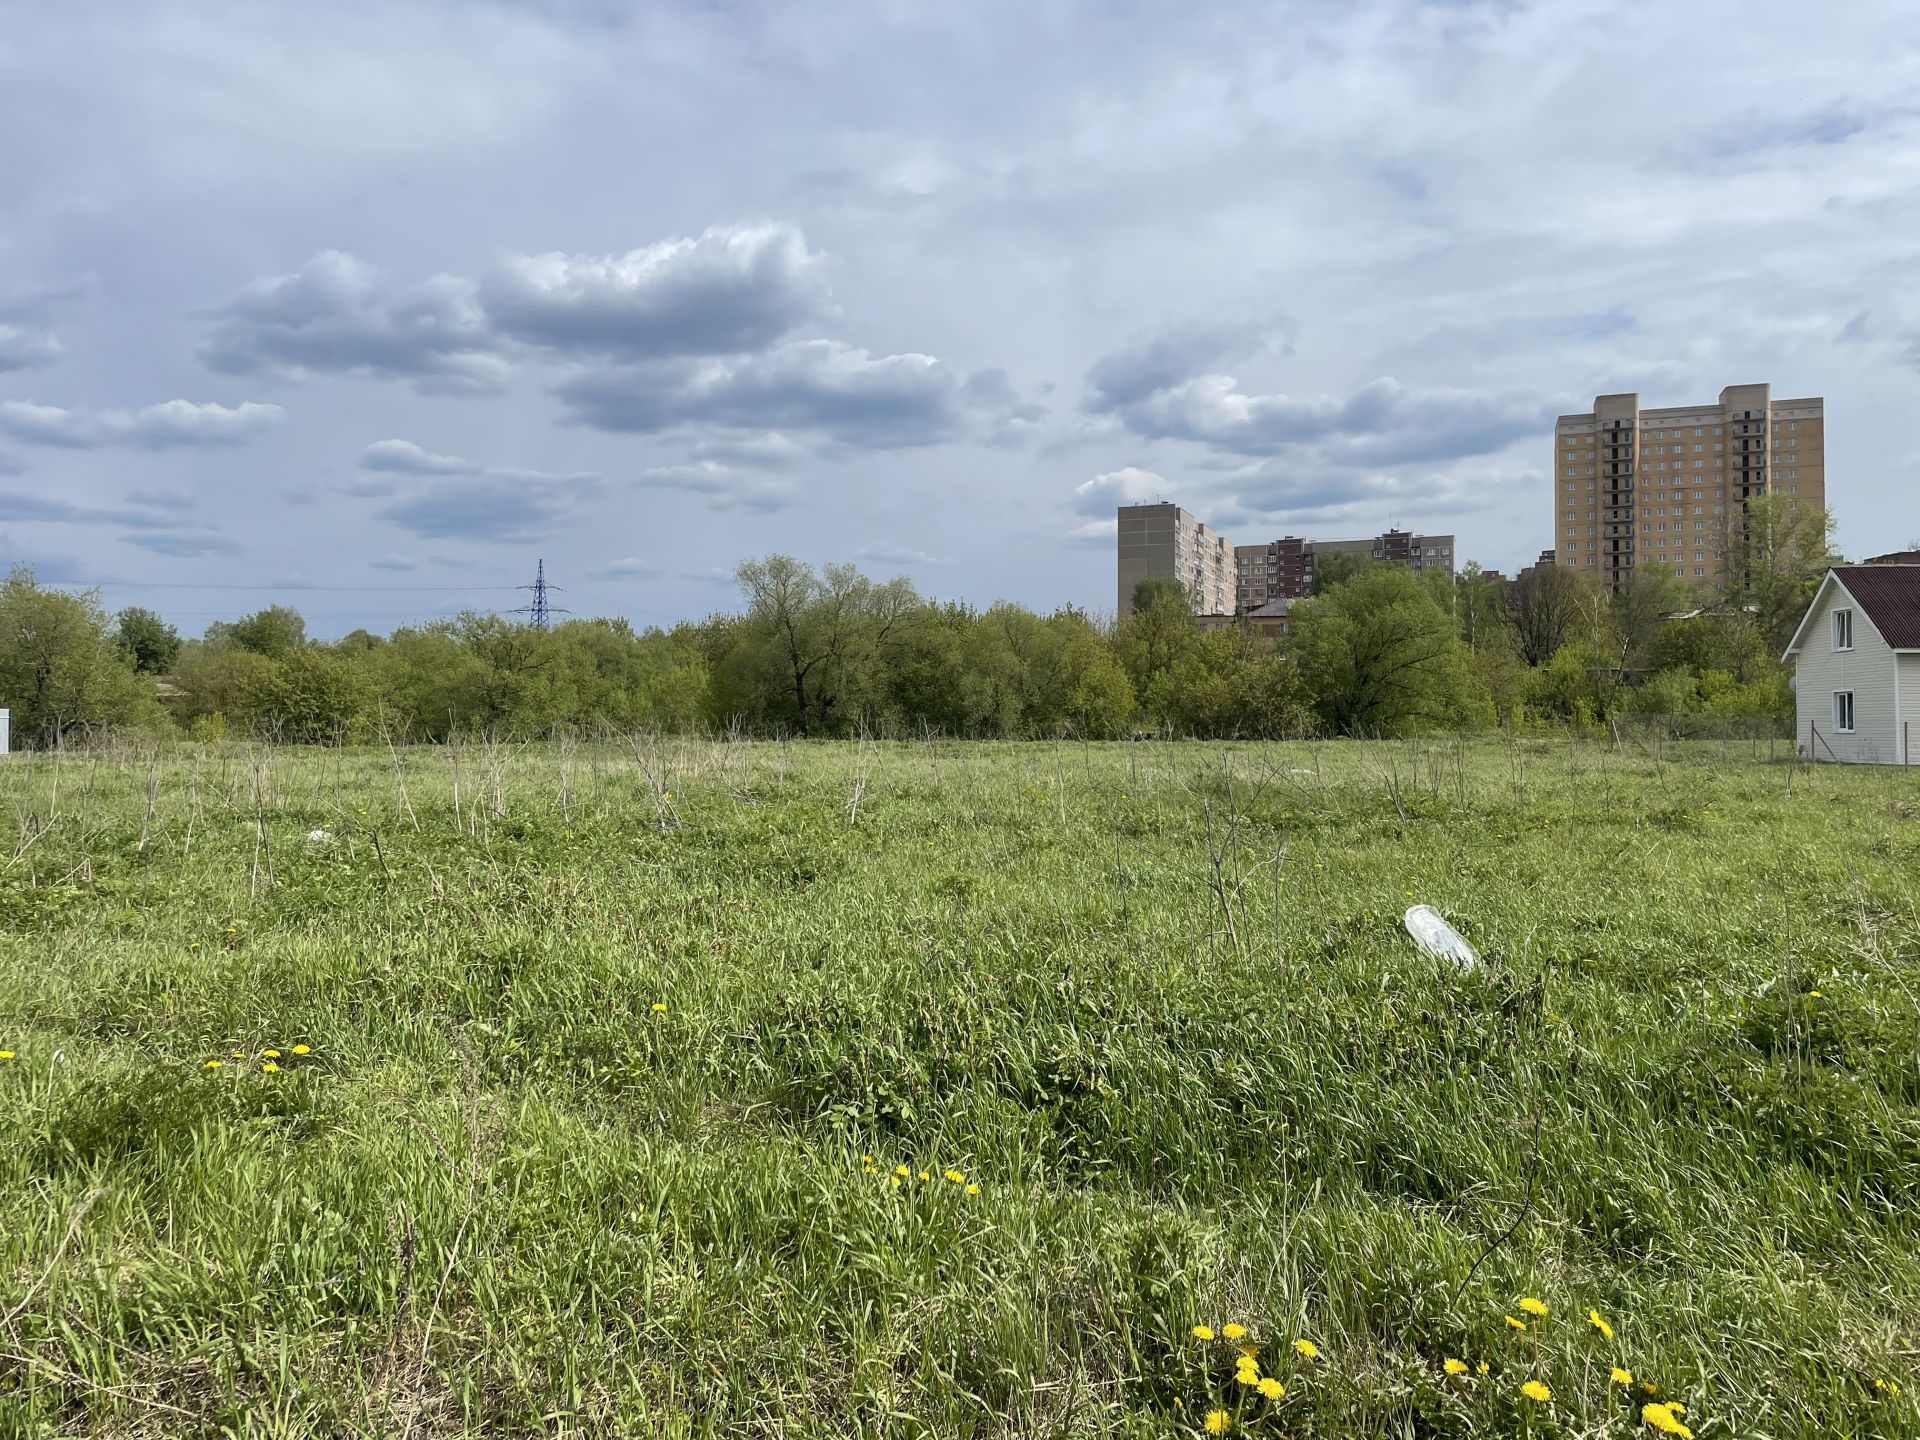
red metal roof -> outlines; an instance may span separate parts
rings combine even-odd
[[[1835,575],[1862,608],[1888,645],[1896,649],[1920,649],[1920,564],[1879,564],[1835,567]]]

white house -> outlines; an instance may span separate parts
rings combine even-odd
[[[1837,567],[1828,571],[1782,659],[1795,662],[1796,742],[1814,760],[1874,764],[1920,763],[1920,564],[1879,564]]]

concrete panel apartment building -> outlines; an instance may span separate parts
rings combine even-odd
[[[1772,399],[1768,383],[1724,387],[1716,403],[1642,410],[1635,393],[1596,396],[1593,412],[1560,416],[1555,426],[1554,521],[1556,563],[1597,575],[1609,589],[1621,589],[1637,564],[1664,563],[1689,580],[1717,577],[1727,541],[1738,533],[1747,499],[1780,492],[1812,506],[1825,508],[1823,398]]]
[[[1163,503],[1118,507],[1118,614],[1129,615],[1135,586],[1145,578],[1176,578],[1189,588],[1196,615],[1247,615],[1275,600],[1299,598],[1311,592],[1316,556],[1337,552],[1356,554],[1366,559],[1406,563],[1417,571],[1438,570],[1453,575],[1456,549],[1453,535],[1418,535],[1395,529],[1367,539],[1315,541],[1290,536],[1264,545],[1236,546],[1179,506]]]

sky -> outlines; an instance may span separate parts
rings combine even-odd
[[[1731,382],[1826,398],[1829,494],[1845,553],[1874,553],[1920,532],[1920,14],[1908,0],[1856,0],[1815,9],[1782,0],[1288,0],[1281,5],[971,0],[966,5],[728,0],[331,0],[323,5],[77,0],[0,8],[0,562],[168,615],[185,634],[275,601],[299,606],[318,636],[520,604],[539,559],[568,611],[661,626],[733,606],[735,564],[774,551],[908,578],[937,598],[1112,609],[1114,505],[1174,499],[1240,543],[1407,528],[1456,533],[1458,556],[1512,572],[1551,542],[1551,420],[1628,389],[1650,407],[1705,402]]]

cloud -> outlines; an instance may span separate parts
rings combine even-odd
[[[329,374],[405,380],[423,394],[489,396],[503,392],[511,373],[471,281],[443,275],[408,289],[394,289],[375,270],[342,251],[323,251],[296,273],[254,281],[214,316],[216,323],[199,356],[211,369],[223,374],[293,378]]]
[[[1189,379],[1116,408],[1126,427],[1146,438],[1187,440],[1237,455],[1268,455],[1312,445],[1330,462],[1359,465],[1433,461],[1496,451],[1524,435],[1546,433],[1554,408],[1543,400],[1522,394],[1450,388],[1413,389],[1389,377],[1378,379],[1346,397],[1247,394],[1232,376],[1212,374]]]
[[[285,423],[285,412],[277,405],[246,402],[236,406],[175,400],[138,409],[71,409],[25,401],[0,401],[0,431],[26,444],[79,449],[121,447],[146,450],[238,444]]]
[[[929,445],[966,436],[989,439],[1032,425],[1041,412],[1020,401],[1002,371],[959,373],[928,354],[877,355],[835,340],[792,341],[757,355],[692,362],[608,367],[585,371],[561,383],[555,392],[581,422],[606,431],[647,433],[695,423],[742,429],[814,432],[855,448],[890,448]]]
[[[859,562],[905,567],[935,565],[941,563],[937,558],[924,550],[883,546],[866,546],[854,551],[854,559]]]
[[[360,469],[372,472],[421,475],[475,474],[481,468],[460,457],[430,453],[413,442],[402,439],[387,439],[370,444],[357,461]]]
[[[235,542],[222,536],[158,533],[122,535],[122,542],[159,555],[180,558],[197,558],[238,554],[242,548]]]
[[[44,495],[0,492],[0,520],[61,524],[112,524],[133,528],[162,530],[176,526],[179,522],[175,517],[128,506],[98,506],[73,503]]]
[[[197,503],[192,496],[178,493],[140,490],[128,493],[125,498],[126,504],[179,512],[184,512],[194,509]]]
[[[1130,466],[1098,475],[1075,488],[1074,509],[1081,514],[1109,517],[1117,506],[1158,502],[1170,494],[1170,487],[1164,477],[1150,470]]]
[[[807,457],[803,448],[789,437],[777,431],[758,433],[728,433],[698,441],[692,447],[691,454],[695,460],[711,460],[724,464],[779,470],[791,468]]]
[[[385,556],[371,560],[368,564],[370,568],[394,572],[405,572],[415,570],[418,566],[419,562],[411,558],[395,553],[391,553]]]
[[[654,580],[662,577],[667,573],[663,567],[632,557],[627,557],[589,571],[588,578],[596,580]]]
[[[0,322],[0,373],[50,365],[59,358],[62,348],[52,332],[41,328]]]
[[[791,501],[791,490],[787,483],[738,474],[730,467],[711,460],[697,460],[689,463],[651,468],[641,473],[640,482],[645,485],[682,490],[707,496],[709,507],[717,511],[747,510],[765,513],[783,508]]]
[[[1283,349],[1291,346],[1295,326],[1284,316],[1271,321],[1222,324],[1191,323],[1136,337],[1093,364],[1086,376],[1089,392],[1085,408],[1098,414],[1140,401],[1157,391],[1169,389],[1193,377],[1266,349]]]
[[[521,541],[550,534],[585,500],[601,489],[596,476],[545,476],[529,472],[510,478],[487,472],[471,477],[438,479],[377,512],[380,517],[419,538],[488,541]]]
[[[569,352],[591,352],[628,359],[738,353],[762,349],[803,323],[831,312],[824,261],[792,224],[768,221],[751,224],[709,227],[697,237],[667,240],[617,255],[593,256],[553,253],[512,257],[484,284],[483,301],[499,330],[517,339]]]
[[[1066,543],[1077,548],[1098,549],[1111,549],[1117,540],[1117,516],[1101,520],[1091,520],[1068,531],[1064,538]]]
[[[8,452],[0,451],[0,476],[15,476],[25,473],[26,465],[19,457]]]

